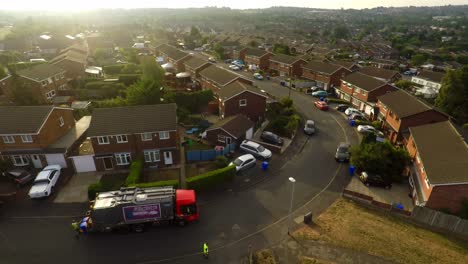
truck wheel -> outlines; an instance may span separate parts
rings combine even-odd
[[[140,224],[137,224],[132,226],[133,231],[135,231],[137,233],[142,233],[144,230],[144,226]]]

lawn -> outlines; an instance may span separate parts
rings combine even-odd
[[[468,249],[462,242],[449,239],[441,235],[405,222],[395,217],[386,215],[382,213],[364,208],[353,202],[341,199],[339,200],[316,219],[317,228],[311,229],[311,234],[305,236],[303,231],[297,238],[302,239],[311,239],[320,241],[382,257],[395,262],[404,263],[467,263],[468,255]]]
[[[121,174],[105,174],[101,177],[100,181],[105,187],[105,189],[110,191],[113,190],[119,190],[125,183],[126,177],[127,179],[128,174],[124,173],[125,174],[119,173]]]
[[[179,178],[180,173],[180,169],[176,168],[177,169],[166,169],[148,170],[143,172],[143,182],[166,181],[164,180],[178,180]]]

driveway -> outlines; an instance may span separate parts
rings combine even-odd
[[[87,193],[89,184],[95,183],[99,181],[102,175],[101,173],[93,172],[86,173],[80,173],[73,175],[69,181],[60,191],[56,196],[53,202],[56,203],[82,203],[88,201],[88,195]]]

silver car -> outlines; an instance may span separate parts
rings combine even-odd
[[[341,142],[338,146],[335,155],[335,160],[339,162],[348,162],[350,158],[350,149],[351,145],[350,144],[345,142]]]
[[[240,149],[245,152],[249,153],[259,158],[264,160],[269,159],[272,157],[272,152],[261,145],[255,142],[247,140],[245,140],[240,144]]]
[[[315,133],[316,128],[315,126],[315,122],[312,120],[307,120],[304,127],[304,133],[308,135],[316,134]]]
[[[256,163],[256,160],[254,156],[250,154],[247,154],[240,156],[228,165],[235,165],[236,167],[236,172],[238,172],[244,170],[248,168],[254,167]]]

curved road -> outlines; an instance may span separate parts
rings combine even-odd
[[[222,195],[218,195],[214,201],[200,206],[201,222],[182,228],[175,227],[153,228],[142,234],[94,234],[75,241],[70,226],[70,218],[65,216],[82,211],[83,205],[55,205],[47,211],[40,208],[18,208],[12,211],[22,216],[16,217],[7,213],[0,221],[0,255],[3,263],[199,263],[208,262],[200,256],[202,243],[207,241],[210,246],[210,263],[239,263],[240,258],[246,255],[249,245],[255,250],[275,243],[286,237],[287,229],[287,219],[292,185],[288,181],[288,177],[294,176],[296,180],[292,219],[299,221],[303,214],[310,211],[316,214],[326,208],[340,195],[347,178],[347,167],[336,163],[333,157],[338,142],[347,140],[353,143],[357,142],[357,134],[351,129],[347,129],[345,119],[334,110],[323,112],[315,108],[311,97],[292,91],[291,96],[297,109],[307,118],[315,120],[318,128],[317,134],[306,140],[304,135],[298,135],[298,139],[305,143],[300,152],[282,161],[277,158],[276,170],[265,173],[266,180],[250,189],[238,192],[227,191]],[[278,97],[287,96],[289,90],[274,83],[265,81],[256,83],[260,88]]]

